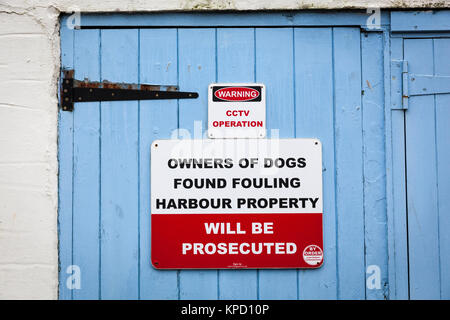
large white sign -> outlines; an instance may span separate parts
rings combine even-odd
[[[322,176],[321,143],[316,139],[250,139],[242,140],[214,139],[212,140],[159,140],[152,143],[151,190],[151,205],[153,214],[164,213],[244,213],[248,212],[269,213],[286,213],[293,212],[322,213]]]
[[[266,135],[266,100],[265,85],[256,83],[239,83],[235,84],[223,83],[211,84],[208,89],[208,138],[264,138]]]
[[[158,140],[151,145],[151,221],[152,245],[151,256],[153,265],[157,268],[315,268],[322,266],[324,256],[322,232],[322,168],[321,145],[317,139],[207,139],[203,140]]]

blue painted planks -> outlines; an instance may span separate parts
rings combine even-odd
[[[128,102],[102,103],[101,114],[95,104],[78,104],[74,113],[59,113],[59,175],[60,298],[98,298],[100,275],[102,298],[239,298],[369,298],[383,299],[382,291],[365,289],[365,267],[374,264],[381,266],[382,283],[386,283],[386,221],[382,213],[384,187],[382,147],[383,138],[382,89],[378,84],[382,79],[382,41],[380,32],[360,38],[357,28],[310,28],[306,29],[266,28],[219,29],[215,39],[215,29],[172,29],[110,30],[102,31],[102,80],[172,84],[179,82],[181,90],[195,90],[201,94],[198,100]],[[265,270],[257,271],[156,271],[150,266],[149,177],[149,145],[155,138],[169,138],[171,131],[179,126],[194,134],[194,120],[202,120],[203,131],[206,126],[206,86],[215,81],[262,81],[268,86],[268,128],[280,128],[282,137],[305,137],[316,136],[322,140],[324,151],[324,215],[325,265],[319,270],[297,272],[290,270]],[[413,97],[407,114],[407,137],[408,165],[417,169],[408,170],[410,242],[411,298],[450,297],[449,255],[448,177],[448,95]],[[395,275],[390,284],[394,297],[407,298],[408,271],[406,251],[406,223],[404,207],[404,162],[403,110],[394,110],[392,114],[392,160],[393,188],[392,203],[395,213],[390,220],[389,267]],[[73,67],[72,48],[76,50],[75,65],[77,78],[86,76],[93,80],[98,77],[100,64],[94,53],[100,49],[100,41],[94,42],[99,30],[77,30],[75,46],[72,31],[62,27],[62,66]],[[448,75],[448,39],[430,40],[408,39],[404,50],[413,73]],[[73,263],[81,265],[83,290],[73,291],[66,289],[66,268]],[[392,39],[392,58],[402,59],[402,38]],[[429,202],[411,195],[424,191],[436,199]],[[230,25],[246,22],[239,14],[225,22]],[[313,23],[295,17],[291,25]],[[258,22],[260,26],[277,22],[269,18]],[[432,164],[434,160],[434,175],[429,167],[422,168],[423,163]],[[103,230],[99,247],[98,222]],[[365,93],[360,101],[361,80]],[[213,14],[203,23],[214,21]],[[100,170],[102,189],[98,192],[99,184]],[[417,203],[425,209],[416,210]],[[362,110],[352,109],[362,104]],[[101,169],[98,163],[101,150]]]
[[[208,95],[207,88],[209,84],[215,81],[216,77],[216,50],[215,29],[179,29],[178,34],[179,84],[185,91],[195,91],[199,93],[198,99],[187,99],[179,101],[179,128],[182,130],[180,134],[189,132],[191,138],[194,138],[194,133],[196,138],[201,138],[207,127],[207,113]],[[201,126],[198,122],[198,130],[194,132],[194,127],[195,121],[201,121]]]
[[[362,150],[363,152],[361,101],[361,73],[360,32],[358,28],[333,28],[334,65],[334,79],[335,119],[336,195],[337,216],[338,282],[338,298],[345,299],[365,299],[364,247],[364,219],[363,196],[363,167]]]
[[[450,116],[450,94],[436,95],[435,100],[436,124],[437,172],[439,228],[440,285],[440,299],[450,299],[450,201],[450,150],[449,146],[450,136],[450,128],[449,124]],[[450,55],[450,39],[434,39],[434,54],[435,74],[438,75],[450,76],[450,62],[448,58]]]
[[[293,74],[294,73],[293,52],[293,29],[287,28],[280,29],[272,28],[255,29],[256,75],[256,82],[266,84],[266,101],[267,137],[271,137],[271,130],[275,129],[279,132],[276,137],[285,138],[293,138],[295,135],[294,124],[295,126]],[[258,297],[261,299],[297,299],[297,277],[296,270],[259,270],[259,293]]]
[[[217,28],[217,82],[255,82],[255,28]]]
[[[362,99],[363,134],[364,188],[364,215],[365,249],[366,291],[366,298],[382,300],[387,298],[388,294],[387,227],[386,204],[386,190],[385,141],[384,106],[383,33],[367,33],[361,36],[362,78],[362,85],[364,92]]]
[[[84,14],[81,23],[81,27],[100,27],[105,26],[114,27],[129,26],[140,27],[220,27],[224,26],[231,27],[275,27],[298,26],[307,26],[311,27],[322,26],[367,26],[367,20],[370,15],[363,11],[354,11],[328,12],[326,15],[320,12],[308,11],[299,11],[295,12],[263,12],[227,13],[207,12],[161,13],[136,13],[132,14],[124,13],[112,13],[107,15],[101,14]],[[389,25],[389,11],[381,11],[381,22],[382,26]]]
[[[323,198],[324,256],[324,264],[321,268],[314,270],[300,270],[298,282],[299,298],[304,299],[337,299],[336,240],[335,178],[334,130],[333,83],[333,56],[332,28],[296,28],[294,36],[295,48],[295,74],[296,138],[316,137],[321,140],[323,157]]]
[[[99,216],[100,174],[100,157],[99,153],[100,135],[100,104],[96,102],[90,103],[76,103],[74,107],[73,181],[73,263],[81,268],[81,290],[74,290],[74,299],[99,299],[99,270],[100,264],[99,257]],[[74,60],[75,78],[80,79],[88,78],[92,81],[100,81],[100,46],[98,30],[76,30],[75,35],[75,53]]]
[[[140,261],[139,265],[140,275],[140,299],[177,299],[178,295],[177,276],[177,271],[166,271],[154,269],[151,264],[150,259],[151,250],[150,243],[150,196],[151,192],[150,185],[150,146],[154,139],[169,139],[173,131],[177,129],[178,123],[178,100],[160,100],[146,101],[140,101],[139,114],[139,220]],[[178,82],[177,29],[142,29],[140,33],[140,50],[139,54],[140,74],[140,82],[150,84],[176,85]]]
[[[252,28],[231,28],[223,29],[219,28],[217,31],[217,82],[231,82],[235,83],[246,82],[255,82],[255,30]],[[258,295],[257,270],[219,270],[219,299],[256,299]]]
[[[59,264],[59,299],[67,300],[72,299],[72,291],[67,286],[67,280],[70,275],[66,273],[68,267],[72,265],[72,209],[73,199],[72,195],[73,177],[73,112],[64,112],[59,109],[58,128],[58,158],[59,168],[58,181],[58,228],[59,250],[58,254]],[[68,29],[64,19],[61,24],[61,63],[63,68],[69,69],[73,69],[73,55],[74,33],[74,29]]]
[[[392,197],[392,202],[391,207],[388,207],[388,212],[389,270],[389,279],[390,299],[409,299],[409,277],[408,254],[407,230],[406,190],[405,143],[404,110],[387,108],[386,115],[386,136],[387,141],[386,144],[387,186],[387,201]],[[390,40],[391,48],[390,60],[403,60],[403,39],[399,38],[395,38]],[[390,76],[390,81],[400,81],[391,72]],[[388,164],[392,164],[391,169]],[[392,107],[393,101],[390,101]],[[388,121],[391,122],[389,126]]]
[[[426,11],[395,11],[391,12],[391,30],[394,32],[407,32],[440,31],[450,31],[450,10],[428,10]]]
[[[450,114],[450,94],[439,96],[436,97],[436,137],[438,186],[439,242],[440,282],[440,299],[450,300],[450,214],[450,196],[450,150],[448,143],[450,140],[450,128],[449,124]]]
[[[138,241],[138,101],[132,101],[101,103],[101,254],[101,299],[136,299],[138,295],[138,262],[139,258]],[[102,80],[137,83],[138,79],[138,30],[101,30],[101,50]]]
[[[275,129],[279,130],[279,138],[294,138],[295,134],[294,107],[294,73],[293,46],[293,29],[289,28],[260,28],[255,30],[256,59],[255,64],[256,82],[263,83],[266,85],[266,117],[267,121],[268,137],[270,137],[270,130]]]
[[[179,120],[180,138],[202,138],[205,129],[207,125],[207,89],[209,84],[215,81],[216,73],[216,62],[215,29],[179,29],[178,34],[179,84],[183,91],[195,91],[199,93],[199,98],[191,100],[179,100]],[[217,274],[217,270],[182,270],[179,275],[179,299],[217,299],[219,296]]]
[[[390,298],[393,299],[403,300],[409,298],[409,272],[407,231],[406,188],[406,176],[405,159],[406,155],[404,154],[405,146],[404,117],[404,110],[392,110],[392,147],[393,151],[392,156],[393,166],[392,170],[393,184],[393,205],[392,230],[393,234],[392,243],[392,247],[389,253],[389,266],[393,267],[394,277],[390,279],[389,285],[391,289]]]
[[[406,135],[407,191],[409,248],[410,294],[410,299],[438,299],[440,295],[439,250],[439,236],[437,196],[435,117],[434,97],[430,95],[410,98],[408,111],[406,113]],[[406,39],[404,43],[404,53],[411,73],[424,74],[434,74],[433,51],[433,39]]]

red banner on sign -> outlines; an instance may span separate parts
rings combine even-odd
[[[151,259],[154,267],[174,269],[183,268],[318,268],[323,264],[322,213],[308,213],[246,214],[151,214],[152,224],[151,228],[152,246]]]

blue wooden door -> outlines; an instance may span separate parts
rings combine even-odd
[[[450,146],[450,38],[435,38],[417,39],[403,39],[404,60],[408,62],[409,84],[409,99],[408,108],[405,112],[405,130],[407,207],[410,298],[415,299],[450,299]]]
[[[183,100],[76,103],[74,112],[59,112],[59,225],[60,255],[60,299],[244,299],[383,299],[387,297],[387,282],[388,274],[384,137],[384,59],[386,38],[382,32],[362,33],[360,27],[326,25],[326,21],[341,21],[324,15],[312,20],[321,26],[296,27],[291,25],[292,18],[262,14],[255,23],[267,21],[268,27],[236,27],[247,17],[221,16],[222,21],[231,21],[227,27],[195,27],[195,19],[189,28],[176,27],[132,28],[93,28],[77,30],[62,27],[62,67],[75,69],[75,78],[103,81],[178,85],[182,91],[198,91],[200,96],[195,100]],[[322,140],[323,150],[324,239],[325,261],[323,268],[315,270],[189,270],[171,271],[155,270],[150,264],[150,145],[154,139],[170,139],[175,129],[182,129],[178,134],[202,134],[207,123],[207,86],[214,82],[261,82],[267,86],[267,121],[269,137],[277,134],[270,129],[278,129],[280,138],[313,137]],[[381,286],[366,287],[366,269],[370,266],[378,267]],[[80,288],[71,286],[72,266],[79,267],[81,282]],[[285,26],[272,26],[281,17]],[[350,14],[343,21],[353,24]]]

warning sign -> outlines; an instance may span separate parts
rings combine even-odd
[[[323,264],[322,218],[322,172],[321,143],[316,139],[215,139],[211,140],[158,140],[151,145],[151,235],[152,245],[151,256],[153,267],[160,268],[317,268]]]
[[[209,86],[208,105],[208,134],[209,138],[264,138],[266,134],[265,86],[262,84],[249,83],[251,84],[212,84]]]

